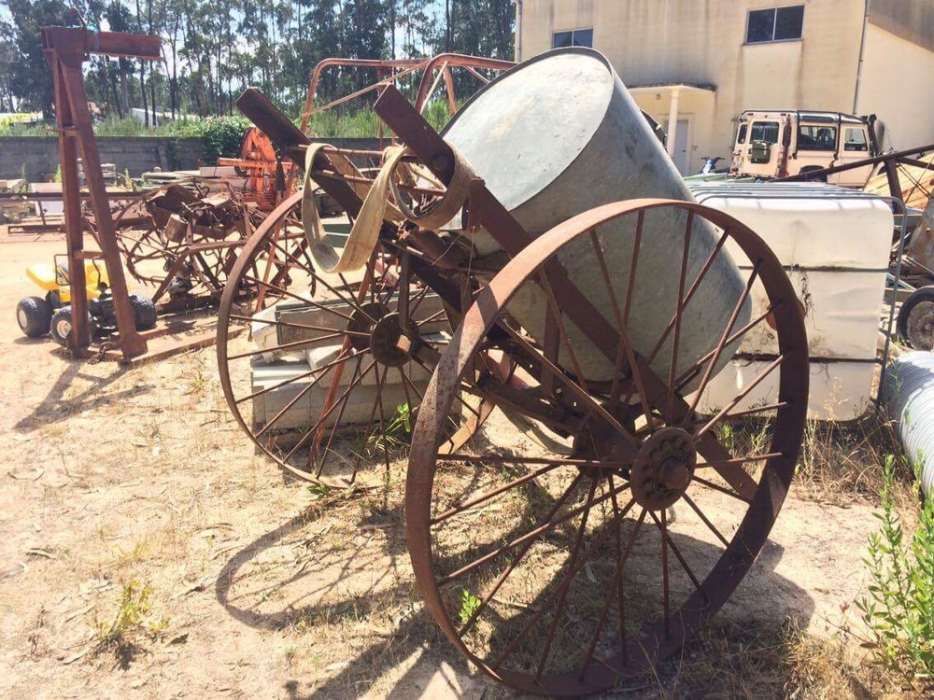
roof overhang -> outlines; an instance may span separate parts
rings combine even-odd
[[[627,85],[627,89],[632,93],[669,92],[691,92],[700,94],[713,95],[716,93],[716,86],[707,84],[673,83],[653,83],[655,84],[633,85],[634,86]]]

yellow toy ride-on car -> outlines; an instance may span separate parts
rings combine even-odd
[[[29,267],[26,272],[28,278],[46,292],[45,297],[31,296],[21,299],[16,310],[18,324],[25,335],[31,338],[38,338],[50,333],[59,344],[67,345],[72,326],[71,294],[68,273],[67,255],[55,255],[51,266],[47,264],[37,264]],[[88,304],[89,326],[93,337],[105,336],[116,330],[116,321],[107,273],[93,259],[84,262]],[[135,324],[138,330],[147,330],[156,324],[156,310],[151,300],[131,294],[129,298],[134,314]]]

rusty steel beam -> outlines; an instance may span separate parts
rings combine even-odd
[[[72,52],[149,60],[161,60],[161,40],[155,36],[117,32],[95,32],[83,29],[60,27],[42,27],[41,32],[43,49],[67,53]]]
[[[117,324],[120,349],[126,362],[146,352],[146,341],[137,331],[109,204],[109,197],[104,184],[99,155],[83,80],[83,63],[90,53],[154,60],[160,57],[160,42],[157,37],[56,27],[42,28],[42,42],[45,55],[52,71],[57,129],[59,133],[59,154],[62,171],[62,184],[72,312],[71,350],[75,357],[84,356],[90,343],[87,290],[84,269],[83,231],[77,159],[79,150],[83,160],[85,178],[98,232],[97,238],[108,274]]]
[[[934,164],[926,163],[911,157],[921,155],[927,152],[934,151],[934,144],[924,146],[893,152],[855,161],[849,163],[807,172],[792,176],[778,178],[774,181],[792,182],[812,181],[830,175],[845,171],[870,165],[884,164],[891,194],[901,201],[901,194],[896,171],[898,163],[904,163],[934,170]]]

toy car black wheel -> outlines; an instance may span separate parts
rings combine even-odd
[[[61,301],[59,292],[54,290],[48,292],[45,298],[45,300],[50,306],[53,312],[59,308],[63,305]]]
[[[37,297],[25,297],[18,302],[16,311],[17,321],[22,331],[27,337],[34,338],[42,337],[49,332],[51,319],[53,312],[51,305],[44,299]]]
[[[157,313],[155,306],[151,300],[137,295],[130,295],[129,298],[133,311],[136,329],[139,330],[147,330],[152,328],[156,325]]]
[[[72,308],[69,304],[58,309],[52,316],[50,327],[50,333],[54,340],[63,346],[68,346],[73,324],[72,313]],[[88,320],[89,326],[89,331],[92,336],[95,334],[95,328],[90,316]]]
[[[934,285],[918,288],[902,303],[897,320],[898,335],[913,348],[919,350],[934,350]]]

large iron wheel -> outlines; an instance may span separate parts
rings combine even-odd
[[[389,463],[405,451],[433,365],[452,335],[448,310],[432,290],[409,273],[398,250],[378,245],[367,267],[356,275],[328,274],[315,269],[301,224],[301,192],[284,199],[249,239],[236,262],[220,305],[217,348],[220,377],[227,403],[242,428],[263,452],[296,477],[339,485],[352,484],[360,466]],[[492,409],[477,397],[463,395],[444,430],[451,449],[462,446]],[[236,290],[252,289],[248,298]]]
[[[602,691],[636,678],[680,647],[729,598],[763,546],[792,479],[806,416],[808,375],[806,335],[794,291],[776,257],[756,234],[729,216],[692,203],[662,200],[638,200],[602,206],[572,219],[540,236],[506,265],[477,297],[435,370],[413,435],[406,489],[407,541],[417,583],[431,614],[453,644],[489,675],[524,692],[576,696]],[[667,281],[640,279],[640,284],[677,284],[674,308],[653,309],[669,324],[655,346],[635,347],[629,313],[640,262],[640,242],[643,219],[666,211],[687,221],[669,261],[673,272]],[[678,336],[696,290],[718,256],[731,255],[747,280],[725,325],[712,330],[713,348],[679,366]],[[506,431],[496,436],[492,419],[484,428],[484,448],[439,455],[441,429],[463,383],[481,385],[504,412],[523,415],[544,439],[533,442]],[[735,361],[754,372],[724,399],[722,383],[714,406],[710,393],[725,358],[754,334],[771,340],[773,354]],[[594,272],[592,281],[610,301],[597,324],[587,300],[564,273],[569,253]],[[527,388],[513,392],[484,370],[476,356],[498,346],[515,360]],[[531,285],[546,299],[544,343],[517,321],[514,304]],[[610,381],[588,381],[579,357],[582,331],[616,369]],[[687,265],[692,223],[706,219],[713,245],[705,264]],[[609,269],[604,253],[610,246],[632,246],[629,270]],[[674,337],[667,373],[657,369],[657,352]],[[754,422],[753,440],[739,440],[736,422]],[[772,399],[755,391],[771,386]],[[602,336],[594,329],[609,324]]]

